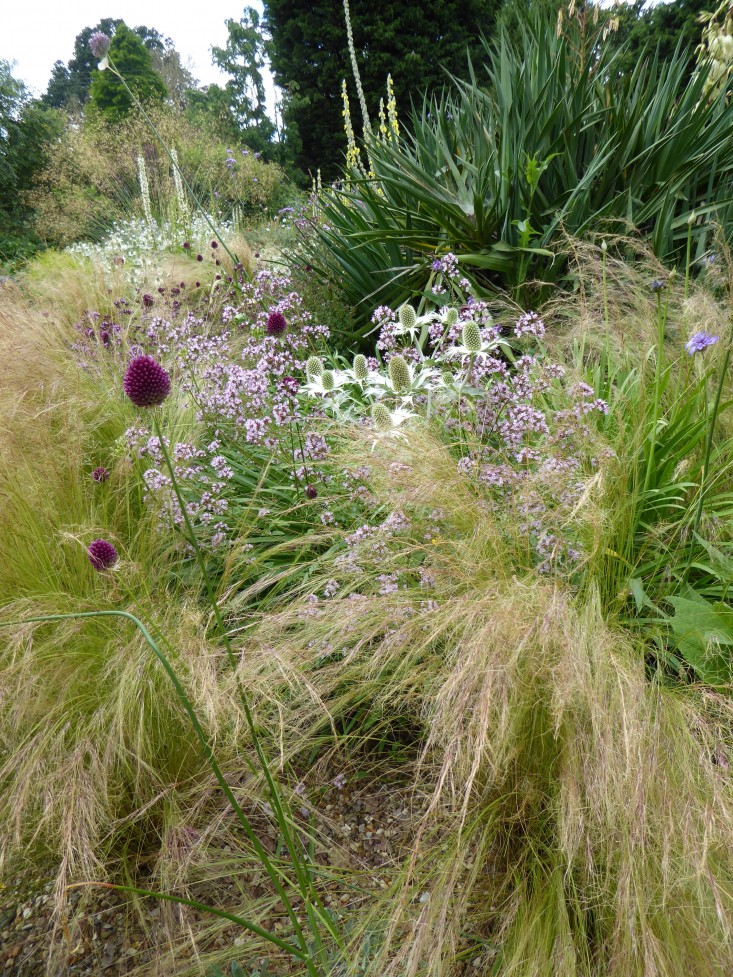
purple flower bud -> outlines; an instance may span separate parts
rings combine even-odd
[[[101,466],[94,469],[92,473],[92,477],[95,482],[101,483],[105,482],[109,477],[109,471],[105,467]]]
[[[154,304],[154,300],[153,296],[148,293],[144,293],[142,297],[142,303],[143,307],[148,308],[152,307]]]
[[[111,568],[118,562],[119,557],[116,548],[109,542],[102,539],[96,539],[88,546],[88,558],[95,570],[102,572]]]
[[[281,336],[286,330],[287,326],[287,322],[284,315],[280,312],[275,310],[270,313],[267,319],[266,328],[267,334],[271,336]]]
[[[92,53],[96,59],[101,60],[107,53],[110,43],[110,39],[108,35],[102,32],[94,32],[89,39],[89,46]]]
[[[197,261],[201,262],[203,261],[203,257],[201,254],[197,254],[196,259]]]
[[[313,499],[317,498],[318,494],[317,490],[314,486],[309,484],[305,489],[305,496],[309,499]]]
[[[151,357],[146,355],[142,355],[133,359],[127,367],[123,383],[124,391],[130,399],[136,406],[145,408],[160,405],[170,393],[171,387],[170,377],[166,370]]]

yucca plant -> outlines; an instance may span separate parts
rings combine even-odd
[[[567,270],[559,248],[563,228],[577,235],[608,226],[639,228],[660,258],[684,259],[690,215],[695,212],[693,244],[700,254],[705,246],[707,220],[712,213],[727,227],[733,167],[733,112],[722,93],[711,100],[705,97],[706,67],[688,82],[686,53],[680,50],[666,63],[650,53],[629,76],[618,75],[618,55],[598,44],[577,46],[569,32],[558,35],[552,22],[540,10],[522,28],[517,43],[503,32],[495,43],[486,45],[485,82],[471,69],[467,80],[453,80],[450,91],[412,111],[410,130],[398,142],[372,141],[369,146],[373,175],[349,170],[344,189],[326,192],[325,224],[318,228],[317,239],[326,249],[319,270],[339,283],[345,295],[365,312],[358,338],[369,332],[365,314],[377,304],[396,305],[430,286],[434,256],[454,251],[462,274],[479,290],[512,289],[517,293],[527,282],[557,283]],[[311,263],[318,268],[318,249],[314,247]]]

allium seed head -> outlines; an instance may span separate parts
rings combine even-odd
[[[316,355],[309,357],[306,363],[306,374],[309,380],[319,377],[323,374],[323,365],[322,360]]]
[[[363,381],[367,379],[369,372],[368,366],[366,358],[363,354],[358,354],[354,357],[353,366],[354,374],[357,380]]]
[[[394,387],[397,392],[404,392],[410,389],[411,383],[411,378],[408,364],[404,357],[398,354],[392,357],[389,362],[388,369],[390,378]]]
[[[391,430],[393,426],[391,415],[389,410],[385,404],[377,402],[372,406],[371,413],[372,419],[378,430],[383,431]]]
[[[105,482],[109,477],[109,471],[105,467],[101,466],[94,469],[92,473],[92,477],[95,482],[101,483]]]
[[[110,37],[106,34],[102,32],[94,32],[89,39],[89,46],[93,55],[97,60],[101,60],[107,53],[110,43]]]
[[[111,568],[118,562],[119,556],[114,546],[108,541],[101,539],[96,539],[88,546],[88,558],[95,570],[102,572]]]
[[[141,355],[133,359],[128,366],[125,374],[123,386],[125,392],[135,406],[148,408],[162,404],[171,391],[171,383],[169,375],[166,370],[151,357],[146,355]]]
[[[282,335],[287,330],[287,321],[284,315],[279,311],[271,311],[267,319],[266,328],[267,335],[278,337]]]
[[[480,351],[482,342],[481,339],[480,329],[478,325],[475,321],[470,320],[464,323],[462,330],[462,338],[463,346],[471,353],[476,353]]]
[[[402,327],[406,330],[411,330],[415,328],[417,319],[416,313],[413,307],[407,304],[405,304],[399,308],[399,320]]]

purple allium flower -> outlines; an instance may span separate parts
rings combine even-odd
[[[689,355],[693,355],[718,341],[720,337],[709,334],[706,331],[702,330],[695,333],[684,346]]]
[[[211,248],[214,249],[218,248],[218,243],[216,240],[212,240],[211,243]]]
[[[101,483],[105,482],[109,477],[110,473],[105,467],[101,466],[94,469],[92,473],[92,477],[96,482]]]
[[[117,551],[111,543],[102,539],[96,539],[88,546],[88,558],[95,570],[102,572],[109,569],[115,565],[119,558]]]
[[[284,315],[280,311],[274,310],[269,315],[267,319],[266,328],[267,334],[271,336],[280,336],[286,331],[287,325],[287,321]]]
[[[102,32],[94,32],[89,39],[89,46],[92,53],[96,59],[101,60],[107,53],[110,43],[110,37],[106,34]]]
[[[197,261],[201,262],[203,261],[203,257],[201,254],[197,254],[196,259]]]
[[[191,246],[189,242],[187,241],[183,243],[182,247],[187,250],[190,249]]]
[[[124,391],[133,403],[139,407],[150,407],[162,404],[170,392],[171,388],[170,378],[166,370],[151,357],[146,355],[142,355],[134,358],[127,367],[124,379]]]
[[[144,293],[142,297],[142,303],[143,307],[148,308],[152,307],[154,304],[154,299],[152,295],[148,293]]]
[[[318,494],[317,490],[315,486],[308,484],[305,489],[305,496],[309,499],[313,499],[317,498]]]

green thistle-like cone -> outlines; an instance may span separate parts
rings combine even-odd
[[[390,412],[385,404],[377,402],[372,406],[371,413],[372,419],[378,430],[383,431],[391,430],[393,426]]]
[[[411,379],[409,367],[407,361],[400,355],[395,355],[389,362],[388,369],[390,378],[394,387],[397,392],[404,392],[409,390],[411,386]]]
[[[324,390],[329,391],[333,390],[335,385],[335,379],[333,371],[329,370],[324,370],[321,376],[321,380]]]
[[[316,355],[309,357],[306,363],[306,374],[309,380],[319,377],[323,374],[323,364],[320,358]]]
[[[367,379],[369,373],[367,361],[366,357],[362,354],[357,354],[354,358],[353,365],[354,374],[357,380],[363,381]]]
[[[469,321],[464,324],[462,331],[462,341],[465,348],[472,353],[476,353],[480,351],[482,342],[479,327],[477,323],[473,321]]]
[[[399,320],[402,327],[406,330],[412,330],[416,327],[417,316],[413,307],[407,304],[405,304],[399,308]]]
[[[445,314],[444,321],[446,325],[450,327],[454,325],[458,322],[459,314],[457,308],[449,308]]]

